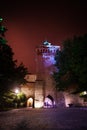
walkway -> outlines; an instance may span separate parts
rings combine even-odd
[[[83,109],[75,108],[65,108],[45,109],[34,109],[25,108],[21,109],[16,109],[6,112],[0,112],[0,130],[87,130],[87,110]]]

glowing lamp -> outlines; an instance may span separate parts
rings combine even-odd
[[[17,90],[16,88],[15,93],[18,94],[19,92],[18,88]]]
[[[83,93],[83,95],[86,95],[87,93],[85,90]]]

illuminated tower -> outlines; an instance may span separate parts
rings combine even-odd
[[[42,80],[41,79],[43,80],[45,78],[44,75],[45,77],[47,73],[47,76],[52,74],[53,70],[54,72],[55,70],[56,69],[54,65],[55,63],[55,59],[54,58],[57,50],[60,50],[60,46],[50,45],[52,44],[46,41],[43,43],[43,44],[37,47],[36,48],[36,71],[38,78],[38,79]]]
[[[48,96],[53,98],[54,100],[55,102],[56,100],[56,93],[54,81],[52,77],[52,73],[57,70],[56,69],[56,68],[54,64],[55,64],[55,60],[54,58],[57,50],[60,50],[60,46],[57,46],[53,45],[47,41],[46,40],[43,44],[37,47],[36,48],[36,68],[37,80],[39,81],[43,81],[44,83],[43,92],[44,90],[44,101],[47,96],[48,98]]]

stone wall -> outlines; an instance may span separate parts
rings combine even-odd
[[[22,85],[21,87],[21,91],[25,94],[27,98],[32,97],[34,97],[35,87],[35,82],[30,83],[32,82],[25,84],[27,85]]]
[[[69,107],[69,105],[72,105],[73,107],[84,106],[84,102],[83,98],[80,98],[78,94],[71,94],[67,92],[64,92],[65,101],[66,107]]]
[[[44,82],[43,81],[39,81],[37,80],[35,84],[35,108],[42,107],[43,107],[44,103]]]

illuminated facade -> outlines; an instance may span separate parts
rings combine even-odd
[[[27,107],[41,108],[42,107],[48,108],[55,107],[64,106],[68,107],[70,103],[71,104],[82,104],[84,103],[82,99],[77,95],[78,96],[69,93],[67,92],[58,92],[56,89],[54,79],[52,78],[52,74],[54,71],[58,71],[55,66],[55,60],[54,58],[57,50],[60,50],[60,46],[56,46],[46,41],[43,44],[38,46],[35,51],[36,51],[36,58],[35,56],[36,64],[36,71],[35,75],[26,75],[25,79],[26,78],[28,82],[25,86],[21,86],[21,91],[26,94],[28,100],[27,101]],[[74,86],[70,87],[73,88],[73,87]]]
[[[36,73],[38,77],[39,80],[39,77],[41,81],[41,77],[43,80],[45,75],[46,76],[48,77],[49,74],[50,76],[53,72],[54,70],[55,72],[56,67],[55,69],[54,63],[55,65],[55,61],[54,57],[56,53],[57,50],[60,50],[60,46],[50,45],[52,44],[46,41],[43,43],[43,44],[37,47],[36,48]]]
[[[28,97],[27,106],[31,107],[31,106],[36,108],[41,107],[53,107],[57,105],[57,92],[56,90],[54,81],[52,77],[52,74],[55,70],[56,72],[56,67],[54,66],[55,62],[54,56],[55,56],[57,50],[60,50],[60,46],[57,46],[53,45],[50,43],[46,41],[41,45],[40,45],[35,49],[36,55],[35,59],[36,61],[36,74],[34,75],[27,75],[25,78],[30,82],[26,84],[24,88],[24,85],[21,89],[27,96]],[[32,101],[31,99],[32,97]]]
[[[55,60],[54,58],[57,50],[60,50],[60,46],[57,46],[53,45],[47,41],[46,41],[44,42],[43,43],[43,44],[36,47],[36,68],[37,82],[36,80],[37,84],[35,88],[36,88],[36,89],[35,93],[35,97],[42,102],[42,106],[47,107],[53,107],[57,106],[58,99],[57,92],[55,87],[55,83],[53,79],[52,75],[54,71],[57,71],[55,66],[54,63],[55,65]],[[37,92],[36,92],[37,90],[39,91]],[[40,83],[40,87],[39,85]],[[39,90],[40,89],[40,92]]]

